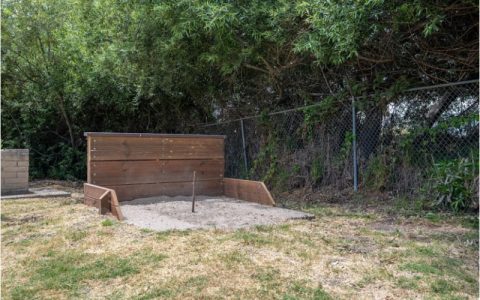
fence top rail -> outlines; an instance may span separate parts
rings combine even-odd
[[[154,137],[159,138],[159,137],[170,138],[212,138],[225,139],[226,135],[217,135],[195,134],[171,134],[149,133],[129,133],[107,132],[84,132],[84,137],[141,137],[150,138]]]
[[[417,87],[404,90],[402,93],[417,91],[434,89],[436,88],[440,88],[467,84],[478,83],[480,79],[474,79],[472,80],[463,81],[441,84],[436,85],[421,87]],[[197,124],[197,126],[210,127],[212,126],[226,124],[239,121],[258,118],[262,115],[254,115],[240,118],[213,123],[207,123]],[[304,110],[310,108],[316,107],[321,104],[318,102],[307,106],[298,107],[274,112],[267,114],[270,116],[296,111]],[[368,97],[369,95],[359,96],[355,97],[355,99],[360,99]]]

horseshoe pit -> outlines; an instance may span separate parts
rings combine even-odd
[[[224,136],[212,135],[197,135],[87,132],[87,181],[84,185],[84,204],[98,208],[100,214],[110,213],[120,220],[145,228],[160,230],[211,228],[228,229],[242,228],[258,225],[267,225],[280,223],[290,219],[312,219],[313,215],[298,211],[275,207],[275,202],[266,186],[263,182],[229,178],[224,178]]]

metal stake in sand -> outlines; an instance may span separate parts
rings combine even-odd
[[[195,211],[195,191],[196,175],[196,171],[194,171],[193,174],[192,191],[192,213],[196,212]]]

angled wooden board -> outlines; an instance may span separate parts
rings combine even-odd
[[[95,199],[100,199],[101,196],[109,189],[101,186],[85,183],[84,186],[84,196],[87,197]]]
[[[191,182],[194,170],[196,172],[197,180],[222,180],[224,171],[224,159],[199,159],[197,160],[165,160],[143,161],[96,161],[91,163],[91,183],[104,186],[112,185],[133,184],[149,183],[178,182],[182,181]]]
[[[254,202],[266,205],[275,205],[275,202],[268,189],[263,182],[229,178],[224,178],[224,196],[230,197],[251,202]]]
[[[84,183],[84,204],[98,208],[100,214],[104,214],[110,212],[121,221],[123,218],[115,191],[108,188],[87,183]]]

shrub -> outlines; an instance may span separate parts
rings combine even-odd
[[[466,210],[471,206],[476,196],[473,191],[473,187],[476,181],[478,172],[478,160],[469,158],[459,158],[435,163],[432,171],[431,182],[431,190],[434,197],[434,205],[438,207],[450,209],[457,212],[459,211]]]

